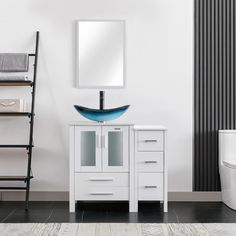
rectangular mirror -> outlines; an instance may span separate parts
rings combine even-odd
[[[99,21],[86,21],[78,21],[77,30],[77,66],[77,83],[78,87],[85,88],[115,88],[124,87],[124,69],[125,47],[125,23],[123,20]]]

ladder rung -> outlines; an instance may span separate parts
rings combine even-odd
[[[26,190],[26,187],[0,187],[0,189],[5,190]]]
[[[0,176],[0,181],[25,181],[29,178],[27,176]],[[30,179],[34,178],[32,177],[34,176],[30,176]]]
[[[29,112],[0,112],[0,116],[26,116],[30,117],[31,115],[31,113]]]
[[[22,80],[23,81],[15,80],[9,80],[11,81],[7,80],[1,80],[0,82],[0,86],[32,86],[33,84],[33,82],[32,81],[28,81]]]
[[[10,145],[0,145],[0,148],[28,148],[31,146],[29,145],[16,145],[12,144]],[[34,147],[33,144],[32,147]]]

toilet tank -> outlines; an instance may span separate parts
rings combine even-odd
[[[236,160],[236,130],[219,130],[219,158],[220,164],[221,164],[223,160]]]

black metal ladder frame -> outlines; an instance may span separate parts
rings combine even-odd
[[[26,148],[28,157],[27,172],[26,176],[2,176],[0,177],[0,181],[23,181],[27,184],[26,185],[25,187],[0,187],[0,189],[13,190],[26,190],[25,205],[25,210],[28,210],[29,206],[30,181],[33,177],[31,174],[32,153],[33,149],[33,138],[34,124],[34,120],[35,112],[34,114],[35,106],[36,83],[37,75],[38,54],[39,42],[39,31],[37,31],[36,36],[35,53],[31,54],[28,54],[29,57],[34,57],[33,72],[33,81],[2,81],[0,82],[0,86],[30,86],[32,87],[32,91],[31,93],[32,97],[31,102],[31,112],[4,112],[0,113],[0,116],[26,116],[31,119],[30,120],[29,143],[28,145],[20,145],[22,144],[14,145],[13,144],[7,145],[0,145],[0,148]]]

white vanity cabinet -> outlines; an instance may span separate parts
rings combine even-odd
[[[130,200],[130,181],[130,159],[131,155],[130,142],[130,134],[132,125],[125,124],[119,125],[93,123],[91,124],[74,124],[70,125],[70,211],[75,212],[75,201],[96,200]]]
[[[136,126],[128,124],[71,123],[70,128],[70,212],[75,212],[75,201],[129,201],[129,212],[138,212],[138,201],[160,201],[164,203],[164,211],[167,212],[167,175],[166,152],[166,131],[164,127],[158,126]]]

